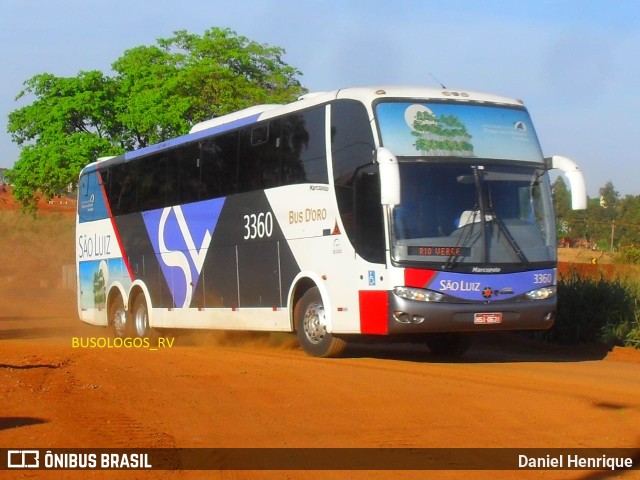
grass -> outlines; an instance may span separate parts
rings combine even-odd
[[[619,278],[608,279],[602,273],[598,279],[593,276],[580,274],[578,270],[573,270],[561,275],[558,284],[558,312],[556,322],[553,328],[541,336],[546,340],[557,344],[602,343],[610,345],[631,346],[640,349],[640,282],[628,277],[623,280]]]

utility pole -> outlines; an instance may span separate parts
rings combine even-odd
[[[610,249],[610,253],[614,254],[613,253],[613,244],[614,240],[615,224],[615,220],[612,220],[611,232]]]

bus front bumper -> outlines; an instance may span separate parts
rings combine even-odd
[[[429,332],[468,332],[508,330],[542,330],[549,329],[554,323],[557,302],[555,297],[543,300],[490,302],[486,303],[470,303],[426,302],[403,299],[390,292],[389,297],[388,328],[388,334],[395,334]]]

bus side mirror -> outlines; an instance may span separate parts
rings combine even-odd
[[[388,149],[381,147],[376,151],[376,161],[379,165],[381,194],[381,205],[396,205],[400,204],[400,176],[398,160]]]
[[[569,182],[570,186],[573,210],[583,210],[587,208],[586,186],[584,177],[578,165],[571,159],[563,156],[556,155],[544,159],[547,169],[558,169],[565,173],[565,175]]]

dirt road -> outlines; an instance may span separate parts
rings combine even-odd
[[[7,448],[154,447],[558,447],[640,447],[640,352],[622,348],[609,352],[594,348],[571,349],[542,346],[512,336],[484,338],[460,361],[437,361],[426,348],[397,346],[351,348],[342,359],[317,359],[308,357],[291,342],[256,335],[192,334],[168,338],[164,348],[108,348],[108,331],[76,321],[72,293],[55,291],[36,302],[5,294],[0,299],[0,446]],[[186,471],[186,478],[515,478],[597,478],[585,471],[473,472],[337,472]],[[184,478],[185,474],[169,471],[128,474],[121,472],[32,472],[25,476],[5,471],[0,477],[21,478],[95,478]],[[617,474],[614,478],[640,478],[638,470]],[[88,339],[94,338],[101,348],[87,348]]]

